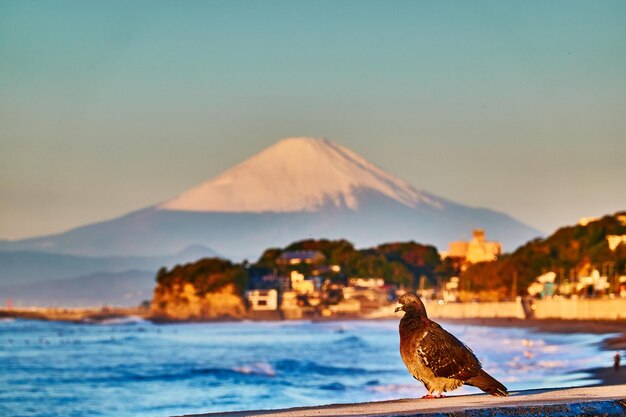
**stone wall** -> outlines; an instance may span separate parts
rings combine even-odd
[[[459,303],[439,304],[434,302],[425,304],[430,318],[521,318],[525,318],[521,303],[515,302],[487,302]]]
[[[570,319],[609,320],[614,320],[619,319],[626,320],[626,299],[603,299],[599,300],[589,299],[563,299],[561,300],[538,300],[534,302],[534,316],[539,319],[550,318]]]
[[[599,320],[626,320],[626,299],[559,299],[557,300],[534,300],[533,305],[534,318],[541,319],[547,319],[551,318],[558,319]],[[471,303],[451,303],[441,305],[435,302],[425,304],[430,318],[525,318],[521,302],[493,302]]]

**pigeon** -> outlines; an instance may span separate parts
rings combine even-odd
[[[400,306],[396,308],[395,312],[402,311],[406,312],[399,323],[400,343],[400,354],[410,374],[417,380],[423,383],[429,393],[423,398],[438,398],[443,397],[443,393],[457,388],[464,384],[474,386],[494,396],[507,396],[508,392],[506,387],[484,371],[481,364],[470,348],[463,343],[436,323],[428,318],[424,304],[415,294],[406,293],[399,298]]]

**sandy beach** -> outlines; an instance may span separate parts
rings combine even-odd
[[[437,322],[443,325],[447,323],[458,325],[466,324],[469,325],[478,325],[496,327],[513,327],[530,328],[541,332],[562,333],[585,333],[596,334],[619,333],[626,333],[626,320],[573,320],[551,319],[527,319],[505,318],[484,318],[462,319],[436,319]],[[626,340],[625,343],[621,349],[626,348]],[[616,345],[615,348],[621,348]]]
[[[535,319],[526,319],[528,320],[499,318],[487,319],[482,318],[478,319],[441,319],[437,321],[445,328],[445,324],[460,324],[499,327],[517,327],[528,328],[538,332],[569,334],[576,333],[607,334],[616,334],[605,340],[601,347],[605,350],[614,352],[619,351],[622,357],[622,365],[617,372],[609,362],[606,367],[579,370],[590,374],[589,381],[601,380],[600,383],[591,382],[589,386],[600,385],[611,385],[626,384],[626,320],[608,321],[577,320]]]

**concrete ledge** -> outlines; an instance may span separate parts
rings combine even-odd
[[[461,396],[453,396],[442,399],[405,399],[380,402],[295,408],[276,410],[263,410],[202,414],[193,417],[210,417],[214,416],[245,417],[257,416],[272,417],[346,416],[417,417],[421,416],[438,417],[453,417],[544,416],[564,417],[569,416],[626,416],[626,385],[614,385],[612,386],[569,388],[565,389],[535,390],[513,392],[508,398],[494,397],[484,394]]]

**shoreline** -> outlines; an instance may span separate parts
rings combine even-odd
[[[478,325],[492,327],[510,327],[527,328],[534,332],[539,333],[573,334],[577,333],[598,334],[617,334],[605,339],[599,346],[602,350],[612,352],[621,351],[622,357],[626,358],[626,320],[578,320],[556,319],[531,319],[479,318],[477,319],[444,319],[436,320],[445,328],[445,324],[466,325]],[[576,370],[571,373],[583,372],[590,375],[585,379],[591,382],[584,386],[602,386],[626,384],[626,364],[623,364],[619,370],[615,371],[613,366],[608,366]],[[592,382],[597,380],[601,382]]]
[[[443,325],[447,324],[498,327],[508,327],[527,328],[534,332],[543,333],[570,334],[582,333],[593,334],[617,334],[614,336],[606,339],[601,346],[603,350],[626,350],[626,320],[581,320],[559,319],[510,319],[496,318],[488,319],[480,318],[478,319],[441,319],[436,321]]]
[[[19,318],[50,321],[103,320],[111,318],[119,318],[135,316],[160,324],[165,323],[196,323],[252,321],[293,321],[289,319],[272,319],[249,317],[237,317],[225,316],[208,319],[177,320],[152,315],[149,309],[138,307],[84,308],[49,308],[45,307],[19,308],[6,309],[0,307],[0,318]],[[539,331],[548,331],[554,333],[579,333],[602,334],[614,332],[626,332],[626,319],[566,319],[550,318],[540,319],[536,318],[524,319],[509,317],[497,317],[447,318],[431,317],[433,321],[458,325],[479,325],[495,327],[510,327],[535,328]],[[401,314],[378,317],[352,314],[328,317],[305,317],[296,320],[307,320],[318,323],[353,320],[366,321],[375,321],[397,319],[401,319]]]
[[[546,332],[562,334],[567,333],[583,333],[596,334],[619,333],[626,333],[626,320],[614,320],[562,319],[532,319],[500,318],[442,318],[433,320],[441,324],[468,325],[479,325],[493,327],[511,327],[528,328],[540,332]]]
[[[526,328],[536,333],[577,334],[585,333],[589,334],[604,335],[615,334],[605,339],[599,346],[601,350],[614,352],[621,351],[623,359],[621,368],[617,371],[611,366],[582,369],[571,372],[574,373],[582,372],[590,375],[585,379],[591,381],[599,380],[599,383],[590,383],[584,386],[602,386],[626,384],[626,345],[626,319],[616,320],[562,319],[537,319],[501,318],[496,317],[492,318],[439,318],[433,319],[444,328],[448,325],[455,325]],[[384,318],[360,318],[366,320],[387,320],[393,317]]]
[[[159,324],[172,323],[196,323],[252,321],[293,321],[289,319],[260,319],[253,317],[236,317],[224,316],[211,319],[177,320],[151,315],[150,310],[138,307],[122,307],[118,308],[16,308],[10,309],[0,308],[0,318],[18,318],[49,321],[76,321],[93,320],[93,321],[134,316]],[[474,318],[432,318],[435,322],[459,325],[474,325],[496,327],[511,327],[530,328],[540,331],[556,333],[587,333],[594,334],[617,333],[626,333],[626,319],[609,320],[605,319],[558,319],[554,318],[538,319],[527,319],[500,317],[487,318],[481,317]],[[315,323],[355,320],[360,321],[375,321],[401,319],[401,314],[391,316],[373,317],[361,315],[345,315],[329,317],[306,317],[298,320],[308,320]]]
[[[77,323],[95,323],[106,320],[133,317],[139,317],[143,319],[149,320],[150,315],[150,311],[143,308],[135,307],[133,308],[46,308],[0,309],[0,319],[7,318],[48,321],[68,322]]]
[[[542,333],[571,334],[582,333],[602,335],[612,335],[604,340],[599,347],[605,351],[622,351],[624,365],[616,372],[612,366],[577,370],[573,372],[583,372],[589,374],[590,386],[626,384],[626,326],[626,320],[586,320],[564,319],[529,319],[507,318],[448,318],[434,320],[443,326],[454,325],[527,328],[533,332]],[[192,321],[178,321],[160,320],[150,315],[150,310],[141,308],[77,309],[53,309],[45,308],[43,309],[0,309],[0,318],[10,318],[32,320],[67,322],[82,324],[97,324],[107,320],[134,317],[138,317],[158,325],[164,325],[194,323],[239,322],[247,320],[263,322],[268,320],[255,320],[247,318],[239,319],[222,317],[214,320]],[[346,320],[369,321],[388,320],[401,317],[384,317],[371,318],[360,316],[344,316],[340,317],[304,319],[317,323],[333,322]],[[270,321],[290,321],[288,320],[269,320]],[[601,381],[600,383],[590,381]]]

